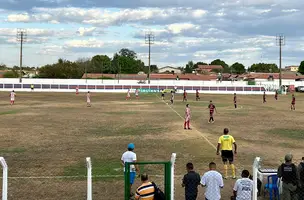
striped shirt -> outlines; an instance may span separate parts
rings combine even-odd
[[[153,184],[150,182],[146,182],[148,183],[143,183],[136,191],[135,198],[136,200],[140,199],[141,200],[154,200],[154,192],[155,190]]]

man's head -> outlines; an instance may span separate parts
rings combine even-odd
[[[212,100],[210,100],[210,103],[212,103]]]
[[[243,170],[241,175],[243,179],[244,178],[249,178],[250,174],[248,170]]]
[[[233,94],[236,96],[236,93]]]
[[[136,146],[132,143],[128,144],[128,148],[127,146],[128,150],[129,151],[133,151],[135,147]]]
[[[223,130],[224,135],[227,135],[229,133],[229,129],[228,128],[224,128],[224,132]]]
[[[189,104],[186,104],[186,107],[189,107]]]
[[[216,170],[216,164],[214,162],[210,162],[212,163],[209,163],[209,169],[212,170]]]
[[[14,92],[14,90],[11,91]]]
[[[193,163],[190,163],[190,162],[186,164],[186,168],[188,172],[193,170],[194,168]]]
[[[291,153],[289,153],[285,155],[285,162],[292,162],[293,156]]]
[[[87,92],[90,93],[90,91]]]
[[[148,180],[148,175],[145,173],[141,174],[140,178],[141,176],[141,181],[143,182],[147,182]]]

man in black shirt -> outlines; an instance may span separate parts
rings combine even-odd
[[[302,160],[298,167],[298,171],[300,176],[300,182],[301,184],[299,190],[299,200],[304,200],[304,157],[302,157]]]
[[[290,154],[287,154],[285,157],[285,163],[284,163],[279,167],[278,172],[278,177],[281,178],[282,178],[283,185],[282,186],[282,199],[285,200],[297,200],[297,189],[299,185],[300,187],[300,181],[299,176],[296,165],[292,163],[292,158],[294,157]]]
[[[200,175],[194,171],[194,167],[192,163],[187,163],[186,168],[188,173],[185,175],[184,176],[182,184],[183,187],[185,187],[185,200],[195,200],[197,199],[198,191],[198,187],[200,184]]]

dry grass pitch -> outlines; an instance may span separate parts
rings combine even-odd
[[[176,178],[176,200],[183,200],[183,190],[180,185],[181,177],[185,172],[185,164],[190,161],[194,163],[197,172],[201,174],[205,172],[210,161],[215,161],[220,171],[222,170],[221,158],[217,156],[214,147],[206,141],[208,140],[215,146],[218,138],[222,133],[223,128],[228,127],[235,138],[239,147],[235,162],[239,174],[242,169],[247,169],[251,171],[254,158],[258,156],[262,157],[265,167],[277,167],[286,153],[291,151],[294,155],[297,162],[302,156],[304,133],[304,95],[296,93],[296,111],[290,111],[291,95],[280,96],[277,102],[273,96],[268,96],[266,104],[262,104],[262,96],[246,96],[238,95],[239,109],[233,109],[233,95],[207,95],[201,94],[201,102],[194,102],[195,96],[189,95],[189,102],[192,112],[192,124],[196,129],[188,131],[183,129],[183,121],[178,114],[184,116],[185,103],[181,101],[181,95],[176,95],[176,102],[172,109],[158,98],[159,94],[142,94],[140,100],[124,101],[125,94],[92,94],[92,107],[86,108],[86,96],[82,93],[77,96],[73,93],[17,93],[15,106],[9,106],[9,92],[0,92],[0,132],[1,136],[0,147],[0,155],[6,158],[9,168],[9,200],[27,199],[36,200],[47,200],[60,199],[65,200],[86,199],[86,177],[85,157],[92,157],[93,175],[98,176],[94,178],[93,189],[93,199],[114,200],[122,200],[124,191],[123,173],[120,163],[121,154],[125,151],[128,143],[134,142],[136,146],[136,152],[140,161],[161,161],[170,159],[171,153],[177,152],[176,175],[181,175]],[[214,101],[219,113],[214,116],[216,121],[213,125],[207,123],[209,113],[206,108],[210,99]],[[227,179],[223,193],[223,199],[229,199],[234,181]],[[160,167],[147,166],[143,170],[153,175],[162,173]],[[203,199],[203,189],[200,189],[200,199]],[[153,180],[160,181],[160,177]],[[136,186],[140,183],[137,179]]]

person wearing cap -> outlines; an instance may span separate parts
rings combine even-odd
[[[299,174],[298,173],[296,165],[292,162],[293,157],[292,154],[287,154],[285,157],[285,163],[281,164],[281,165],[278,169],[278,177],[283,179],[282,180],[283,184],[282,185],[282,199],[285,200],[297,200],[297,189],[300,184]]]
[[[121,162],[123,166],[124,168],[125,164],[127,162],[137,162],[137,158],[136,153],[133,152],[135,148],[135,145],[133,143],[129,143],[127,147],[128,150],[124,153],[123,154],[121,158]],[[130,165],[130,195],[132,196],[135,194],[131,192],[132,190],[132,186],[134,182],[136,176],[136,172],[139,172],[139,169],[137,165]],[[125,171],[125,167],[124,169],[124,173]]]
[[[300,181],[301,185],[300,183],[299,194],[299,200],[304,200],[304,157],[302,157],[302,160],[298,167],[298,172],[300,176]]]

